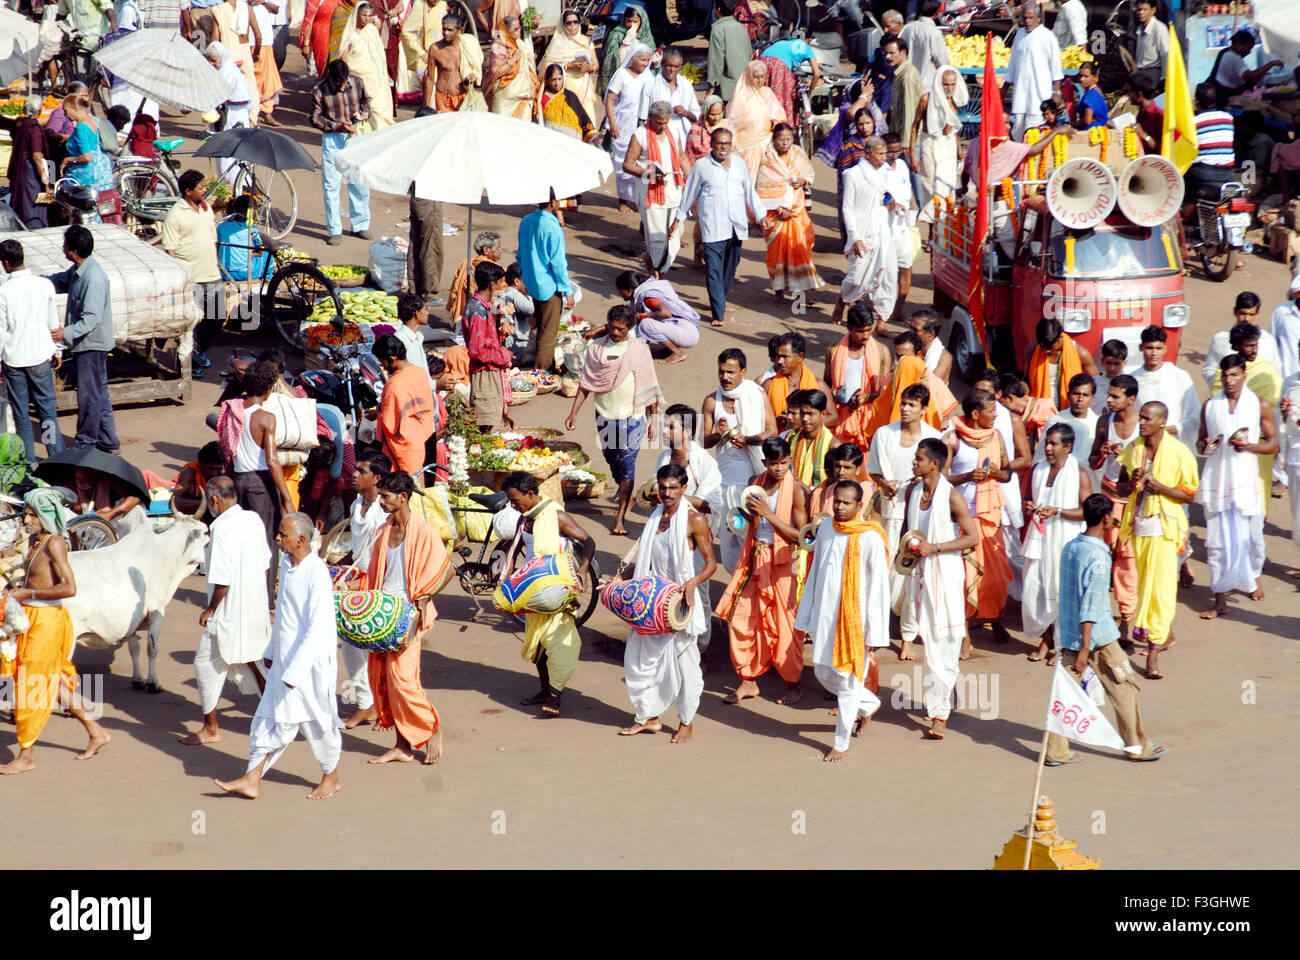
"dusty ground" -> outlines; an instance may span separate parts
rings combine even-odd
[[[392,742],[367,726],[344,736],[341,795],[322,805],[302,800],[319,774],[305,743],[292,746],[254,804],[219,794],[210,782],[244,770],[252,698],[224,702],[222,743],[210,748],[181,747],[176,738],[199,721],[192,663],[203,582],[191,577],[169,609],[159,662],[162,696],[134,692],[128,654],[77,654],[80,671],[103,675],[104,723],[115,738],[99,757],[83,765],[72,758],[84,743],[75,721],[54,717],[40,742],[37,773],[0,783],[4,807],[39,811],[49,829],[13,835],[5,859],[9,866],[348,867],[620,866],[985,867],[1025,819],[1051,671],[1026,661],[1027,643],[998,648],[982,633],[963,672],[976,699],[954,714],[947,740],[927,743],[909,699],[920,683],[919,667],[884,653],[880,671],[885,706],[842,765],[822,764],[833,723],[816,680],[806,675],[804,702],[791,709],[773,703],[782,684],[764,677],[764,699],[728,707],[721,700],[737,684],[726,654],[725,631],[716,630],[694,743],[670,747],[667,734],[626,739],[614,735],[631,713],[622,684],[620,629],[602,608],[583,632],[583,658],[558,719],[544,720],[517,702],[535,690],[535,674],[518,656],[520,635],[493,614],[471,625],[469,600],[453,586],[439,601],[440,623],[424,640],[423,680],[442,717],[446,754],[437,767],[365,765]],[[1176,629],[1182,643],[1162,661],[1168,679],[1143,683],[1143,720],[1171,754],[1159,763],[1139,765],[1084,747],[1085,763],[1044,773],[1061,830],[1109,868],[1290,867],[1299,834],[1291,813],[1296,777],[1295,582],[1284,576],[1300,559],[1291,541],[1287,501],[1274,501],[1262,603],[1233,597],[1231,616],[1206,626],[1195,615],[1208,604],[1202,528],[1195,519],[1197,586],[1181,594]],[[713,359],[723,347],[741,346],[759,372],[768,335],[793,328],[808,335],[819,358],[838,335],[828,322],[833,292],[818,292],[804,317],[770,305],[758,239],[747,242],[735,295],[739,321],[723,334],[706,327],[687,364],[661,369],[668,397],[698,403],[715,382]],[[637,244],[636,220],[615,215],[612,184],[592,195],[567,232],[571,270],[588,293],[582,314],[596,318],[615,302],[611,282]],[[218,392],[211,373],[188,405],[118,410],[124,455],[163,474],[176,470],[210,434],[201,423]],[[1193,321],[1184,339],[1184,363],[1195,372],[1211,332],[1227,326],[1235,292],[1253,288],[1269,310],[1286,295],[1282,265],[1253,255],[1228,285],[1187,280]],[[299,172],[301,215],[293,243],[332,262],[366,262],[365,243],[348,237],[341,248],[324,247],[319,181]],[[829,173],[819,164],[814,210],[822,275],[833,284],[841,278]],[[598,539],[602,567],[611,570],[631,542],[609,535],[609,503],[571,506]],[[320,139],[302,121],[306,83],[291,77],[281,115],[317,157]],[[375,195],[373,234],[405,233],[406,199]],[[562,424],[569,401],[542,397],[518,411],[520,424]],[[703,308],[702,273],[687,266],[671,275],[681,291]],[[504,231],[511,249],[519,210],[495,210],[475,221]],[[585,413],[576,439],[596,451],[591,415]],[[930,303],[923,261],[911,304]],[[454,268],[464,235],[448,239],[446,279]],[[13,727],[2,725],[0,755],[13,750]],[[189,123],[167,119],[163,129],[193,131]],[[291,49],[287,72],[301,71],[301,58]]]

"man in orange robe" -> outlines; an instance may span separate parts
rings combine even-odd
[[[378,337],[373,348],[374,356],[380,360],[389,376],[384,387],[378,417],[378,435],[386,454],[395,467],[417,477],[425,463],[426,443],[435,431],[438,417],[429,376],[426,371],[407,362],[405,345],[393,334]]]
[[[1080,350],[1069,335],[1063,332],[1059,322],[1052,318],[1044,318],[1036,325],[1036,342],[1025,366],[1031,396],[1051,400],[1060,411],[1068,406],[1068,384],[1073,377],[1082,372],[1095,377],[1100,373],[1092,356]]]
[[[838,422],[838,414],[831,390],[805,363],[806,339],[798,333],[788,332],[779,337],[775,362],[776,374],[767,383],[766,387],[776,419],[778,431],[783,433],[795,426],[787,412],[790,396],[798,390],[819,389],[825,394],[827,403],[827,416],[822,425],[833,430]]]
[[[774,666],[789,688],[778,703],[790,705],[802,698],[799,683],[803,667],[802,642],[795,636],[793,625],[797,610],[797,582],[793,566],[800,529],[807,521],[807,497],[804,487],[792,476],[788,443],[774,436],[761,444],[765,471],[752,481],[764,489],[765,498],[753,497],[743,507],[751,517],[737,566],[715,612],[729,624],[730,650],[733,664],[742,681],[736,691],[725,700],[731,704],[760,694],[756,679]],[[775,507],[770,501],[775,495]]]
[[[867,428],[873,403],[888,384],[893,364],[890,349],[872,336],[874,320],[870,306],[863,300],[848,309],[846,335],[828,351],[825,370],[825,381],[832,389],[839,421],[833,433],[840,442],[853,442],[864,448],[867,444]]]
[[[923,414],[923,420],[937,430],[944,431],[952,415],[958,408],[958,402],[944,383],[926,369],[923,359],[915,354],[914,345],[919,343],[919,338],[913,331],[905,331],[896,338],[895,347],[898,362],[891,378],[883,391],[874,401],[866,427],[867,441],[880,428],[901,419],[902,392],[915,383],[920,383],[928,389],[930,398]]]
[[[437,618],[432,597],[445,583],[451,565],[446,550],[433,527],[411,513],[409,503],[415,487],[409,475],[399,470],[386,474],[379,482],[379,503],[389,519],[376,536],[367,573],[367,589],[399,594],[414,604],[418,622],[403,650],[382,653],[370,652],[368,675],[378,717],[376,729],[396,729],[396,746],[368,763],[409,762],[414,759],[413,750],[426,746],[424,764],[436,763],[442,753],[438,713],[429,701],[420,680],[421,638]],[[401,564],[401,571],[389,569],[390,561]]]
[[[947,478],[963,495],[971,509],[978,536],[974,557],[980,574],[967,592],[967,612],[969,620],[988,622],[997,643],[1006,643],[1010,638],[1001,621],[1012,575],[1002,531],[1005,501],[1000,485],[1010,479],[1009,460],[1002,437],[995,425],[997,402],[990,393],[975,389],[962,403],[963,415],[953,419],[953,432],[946,440],[950,454]],[[961,657],[969,657],[969,632]]]

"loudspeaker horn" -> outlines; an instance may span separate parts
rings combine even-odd
[[[1114,209],[1117,195],[1117,183],[1114,174],[1098,160],[1087,157],[1079,157],[1067,161],[1054,172],[1046,187],[1046,201],[1051,214],[1068,229],[1079,230],[1091,229],[1104,221]]]
[[[1178,212],[1184,197],[1184,180],[1176,166],[1170,159],[1156,155],[1147,155],[1132,160],[1121,172],[1118,182],[1118,204],[1121,211],[1134,224],[1145,227],[1156,227],[1166,222]]]

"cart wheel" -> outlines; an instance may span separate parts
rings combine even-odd
[[[1223,282],[1233,275],[1237,267],[1240,252],[1237,248],[1224,244],[1213,253],[1204,252],[1201,257],[1203,266],[1207,279],[1217,282]]]
[[[301,262],[293,262],[277,270],[270,279],[262,303],[268,305],[271,321],[281,336],[291,345],[300,349],[304,346],[299,337],[299,329],[311,314],[318,299],[325,297],[332,298],[336,315],[343,314],[343,304],[332,282],[317,269]]]
[[[68,524],[68,538],[73,551],[93,550],[112,545],[118,541],[118,535],[109,522],[94,514],[74,518]]]
[[[953,370],[961,380],[967,383],[971,383],[977,370],[974,353],[964,326],[958,321],[954,320],[948,344],[948,348],[953,358]]]

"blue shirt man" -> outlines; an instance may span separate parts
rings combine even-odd
[[[1092,624],[1089,650],[1096,650],[1115,641],[1121,635],[1112,615],[1110,596],[1111,568],[1111,551],[1101,539],[1086,534],[1075,538],[1064,547],[1060,567],[1058,641],[1062,649],[1078,651],[1082,645],[1082,627],[1085,622]]]
[[[573,307],[572,286],[568,273],[563,228],[557,216],[560,201],[553,199],[520,220],[517,257],[520,274],[528,294],[534,301],[534,315],[537,326],[537,364],[539,368],[551,370],[558,369],[553,359],[563,310]]]
[[[217,226],[217,250],[218,262],[224,274],[233,280],[243,281],[249,279],[249,249],[252,248],[253,278],[258,279],[264,276],[267,254],[256,249],[263,244],[260,233],[255,226],[250,229],[244,216],[231,216],[222,220]]]

